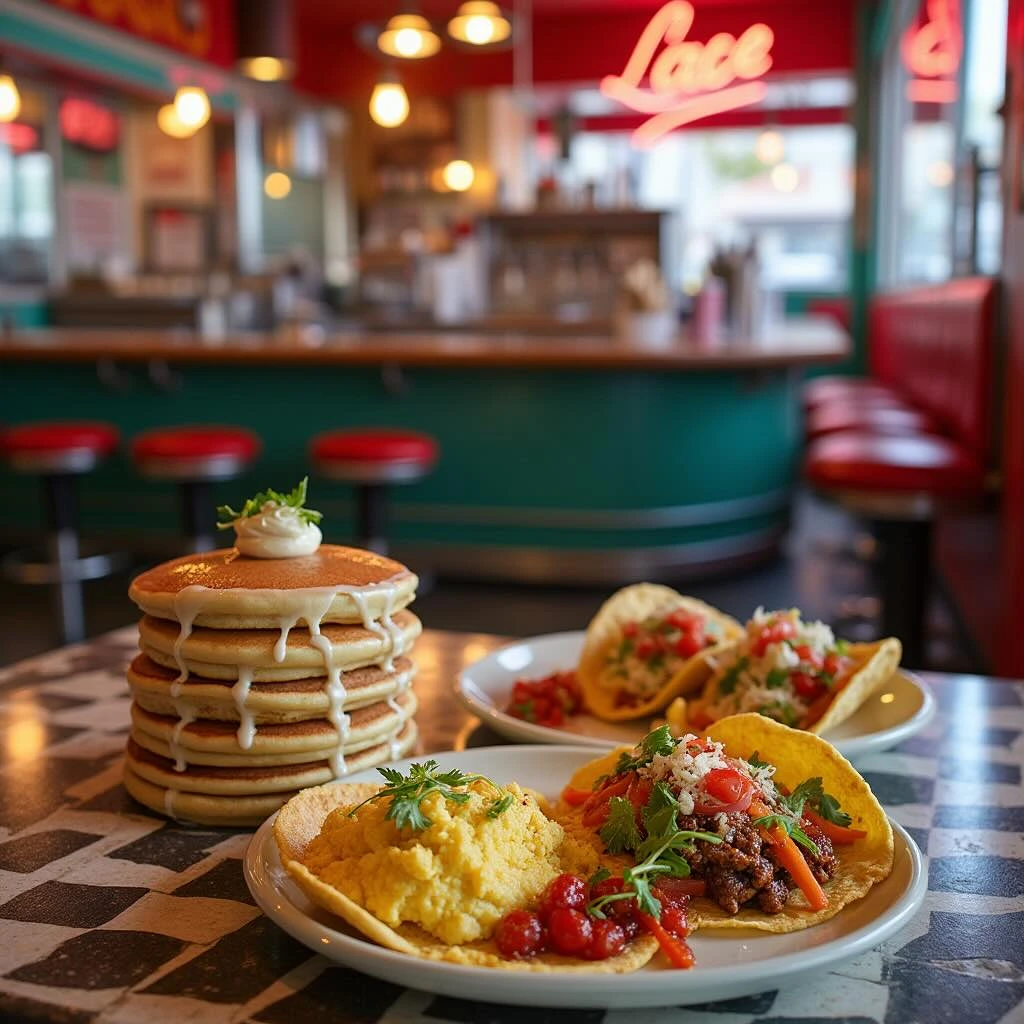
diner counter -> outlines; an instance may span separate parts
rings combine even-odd
[[[671,1024],[682,1020],[726,1024],[901,1024],[920,1021],[966,1024],[1024,1020],[1024,786],[1024,685],[982,677],[924,674],[940,709],[925,731],[889,752],[871,755],[857,764],[888,811],[929,857],[927,896],[918,914],[894,937],[846,962],[760,994],[661,1010],[526,1009],[436,996],[358,974],[326,959],[290,938],[261,913],[246,888],[241,867],[250,832],[183,826],[163,820],[129,799],[120,782],[130,703],[123,672],[137,644],[134,626],[80,646],[58,650],[0,671],[0,994],[0,1019],[9,1022],[127,1024],[340,1022],[457,1022],[461,1024]],[[456,704],[450,688],[460,669],[503,643],[499,637],[427,631],[416,644],[422,753],[502,743]]]
[[[316,346],[254,338],[204,344],[191,335],[63,330],[16,333],[0,342],[0,390],[5,424],[47,420],[104,420],[118,427],[125,442],[145,429],[169,425],[220,423],[249,428],[262,439],[262,457],[241,480],[217,485],[216,502],[234,504],[265,487],[288,488],[307,471],[309,440],[322,431],[366,425],[413,429],[436,438],[441,459],[429,477],[390,491],[390,535],[399,558],[453,576],[536,582],[618,584],[638,579],[708,575],[748,566],[773,556],[786,533],[801,444],[799,384],[806,365],[836,361],[847,353],[848,340],[830,320],[787,320],[763,342],[703,351],[681,343],[659,348],[602,340],[491,335],[337,335]],[[177,500],[170,485],[140,479],[127,458],[113,458],[80,481],[83,528],[99,542],[141,553],[169,554],[178,547]],[[0,469],[0,500],[9,511],[0,527],[0,543],[29,541],[43,519],[34,498],[26,502],[25,478]],[[354,503],[346,486],[313,478],[310,495],[324,515],[329,540],[351,539]]]
[[[672,343],[648,345],[636,340],[607,337],[587,338],[518,334],[335,332],[324,336],[240,334],[213,341],[189,332],[143,330],[63,328],[14,333],[0,339],[0,362],[117,360],[132,363],[159,360],[185,364],[220,364],[327,366],[343,365],[360,366],[387,364],[430,367],[535,367],[540,368],[687,370],[748,369],[799,366],[840,361],[849,354],[849,340],[835,322],[823,316],[782,321],[757,340],[739,338],[726,340],[714,347],[697,347],[685,334]]]

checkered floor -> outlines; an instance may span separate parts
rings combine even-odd
[[[422,1020],[491,1024],[659,1024],[674,1021],[725,1024],[940,1022],[1024,1021],[1024,687],[963,677],[934,678],[940,713],[926,731],[893,752],[868,758],[860,765],[879,797],[930,857],[929,890],[923,912],[896,938],[826,975],[776,991],[688,1008],[645,1011],[548,1010],[494,1006],[418,993],[335,966],[289,938],[259,912],[245,887],[240,866],[249,833],[177,827],[151,815],[129,798],[120,786],[120,760],[128,728],[128,692],[121,673],[136,641],[131,628],[79,648],[53,652],[0,673],[0,1020],[135,1022],[382,1022]]]

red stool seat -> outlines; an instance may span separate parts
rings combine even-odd
[[[809,440],[813,441],[824,436],[848,431],[865,432],[889,435],[926,434],[936,432],[939,426],[932,417],[925,413],[907,406],[893,405],[858,404],[850,402],[835,402],[813,409],[808,413],[806,434]]]
[[[883,435],[870,432],[845,432],[821,438],[810,445],[805,462],[806,478],[820,489],[861,492],[883,495],[902,495],[925,494],[939,498],[975,497],[983,492],[985,477],[984,468],[966,449],[947,439],[925,434],[899,436]]]
[[[426,474],[436,463],[438,456],[438,443],[428,435],[412,431],[385,429],[358,429],[333,431],[318,435],[310,442],[310,454],[318,472],[327,477],[352,482],[384,482],[416,479]]]
[[[153,429],[135,437],[131,445],[132,458],[145,475],[162,479],[181,480],[222,479],[236,475],[259,454],[261,444],[259,438],[248,430],[227,426],[186,426]]]
[[[898,393],[876,379],[844,376],[824,376],[811,379],[803,386],[802,397],[804,406],[809,409],[836,399],[857,398],[873,396],[880,398],[899,399]]]
[[[67,473],[88,471],[100,460],[117,450],[119,434],[116,428],[105,423],[82,421],[55,421],[24,424],[0,432],[0,451],[15,470],[34,473]]]

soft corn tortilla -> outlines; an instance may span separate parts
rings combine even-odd
[[[805,731],[818,735],[822,735],[850,717],[867,701],[870,696],[885,685],[899,666],[902,650],[900,640],[893,638],[889,638],[873,643],[860,643],[850,644],[847,653],[854,663],[855,668],[845,684],[841,687],[823,715]],[[693,702],[690,711],[706,714],[706,709],[715,702],[718,682],[725,669],[723,668],[708,678],[701,699]]]
[[[784,910],[774,916],[746,906],[736,915],[730,915],[707,897],[693,897],[690,901],[689,917],[691,929],[723,930],[748,928],[775,933],[789,933],[807,928],[833,917],[847,905],[864,896],[875,883],[887,878],[892,869],[894,854],[893,832],[883,809],[855,768],[826,741],[805,731],[795,730],[760,715],[748,713],[724,718],[705,731],[711,739],[724,743],[727,754],[746,759],[755,753],[776,767],[775,781],[792,789],[807,778],[821,776],[825,791],[837,798],[843,810],[852,817],[850,828],[866,830],[867,836],[850,845],[834,847],[838,862],[835,874],[824,887],[830,905],[822,911],[811,911],[801,891],[793,890]],[[631,748],[621,748],[581,767],[568,783],[574,789],[590,789],[599,777],[613,771],[621,753]],[[558,818],[579,817],[579,810],[559,804]]]
[[[373,795],[380,788],[374,784],[355,784],[335,783],[305,790],[290,800],[280,811],[273,827],[282,861],[291,876],[311,901],[341,918],[368,938],[384,947],[421,958],[526,972],[628,973],[643,967],[657,951],[658,945],[654,937],[642,935],[629,944],[621,954],[603,961],[586,961],[545,952],[526,960],[510,960],[501,956],[492,939],[452,946],[446,945],[417,926],[408,923],[392,928],[309,870],[301,860],[309,844],[318,834],[327,816],[338,807],[353,806]]]
[[[700,600],[682,595],[671,588],[657,584],[641,583],[622,588],[605,602],[588,627],[577,673],[587,707],[596,717],[610,721],[626,720],[647,717],[664,708],[676,697],[693,693],[700,689],[712,670],[707,659],[744,635],[743,627],[735,620]],[[718,625],[723,633],[723,643],[708,648],[689,659],[672,675],[667,675],[663,686],[644,702],[626,707],[615,706],[614,690],[600,686],[607,652],[612,645],[619,643],[624,625],[632,621],[640,621],[663,609],[677,607],[704,617]]]

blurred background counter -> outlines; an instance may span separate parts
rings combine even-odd
[[[786,528],[799,459],[800,432],[798,384],[805,366],[838,362],[848,355],[849,339],[830,319],[781,320],[755,343],[738,338],[712,348],[698,347],[684,337],[648,345],[633,339],[461,333],[386,333],[239,335],[211,344],[190,333],[71,329],[17,332],[0,341],[0,366],[5,414],[10,420],[103,418],[118,425],[125,440],[150,427],[179,422],[229,423],[250,428],[261,436],[265,451],[248,478],[226,486],[219,498],[234,502],[266,485],[283,486],[307,473],[306,446],[315,433],[336,427],[381,424],[427,431],[439,440],[442,456],[436,473],[393,495],[391,532],[398,555],[451,574],[515,580],[614,581],[673,570],[711,570],[747,564],[775,553]],[[156,554],[176,546],[176,506],[171,487],[137,479],[126,457],[102,467],[81,489],[83,525],[93,536],[116,535],[119,546]],[[13,476],[2,476],[5,541],[29,532],[41,513]],[[342,541],[351,522],[351,496],[343,486],[315,480],[311,493]]]

